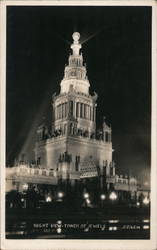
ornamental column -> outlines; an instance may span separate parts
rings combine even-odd
[[[94,107],[94,121],[96,121],[96,107]]]
[[[84,118],[84,102],[82,105],[82,118]]]
[[[91,121],[93,121],[93,107],[90,107],[91,113]]]
[[[87,107],[87,119],[90,120],[90,115],[89,110],[90,108],[88,104]]]
[[[65,103],[63,103],[63,118],[65,118]]]
[[[73,112],[74,110],[74,117],[76,118],[77,117],[76,114],[76,102],[74,101],[73,103],[74,107]]]
[[[63,102],[61,105],[61,119],[63,119]]]
[[[67,101],[65,104],[65,117],[67,117]]]
[[[58,121],[58,106],[56,106],[56,118]]]

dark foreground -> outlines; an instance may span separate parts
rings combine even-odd
[[[6,238],[9,239],[150,239],[150,223],[149,208],[121,207],[115,206],[117,207],[105,207],[101,209],[91,208],[86,208],[78,210],[66,210],[61,207],[57,207],[56,209],[49,207],[41,209],[6,209]]]

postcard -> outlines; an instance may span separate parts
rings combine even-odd
[[[67,1],[1,1],[1,125],[1,249],[114,249],[156,249],[156,170],[157,130],[156,107],[157,103],[156,76],[156,1]]]

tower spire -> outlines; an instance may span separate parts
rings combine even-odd
[[[64,77],[60,84],[61,86],[61,93],[66,93],[71,92],[72,89],[74,91],[72,92],[83,93],[89,96],[89,89],[90,85],[88,80],[87,77],[87,73],[85,65],[83,65],[83,57],[81,52],[80,54],[80,50],[82,47],[79,41],[80,37],[80,34],[77,32],[72,33],[73,43],[71,44],[72,54],[70,54],[68,61],[68,65],[65,66],[64,75]]]
[[[72,51],[73,49],[73,54],[74,56],[78,56],[79,54],[79,52],[82,46],[81,45],[79,42],[80,37],[80,33],[76,32],[74,32],[72,36],[73,40],[73,42],[71,46]]]

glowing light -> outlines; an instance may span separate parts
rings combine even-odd
[[[105,200],[106,198],[105,194],[101,194],[100,196],[101,200]]]
[[[143,200],[143,204],[146,205],[148,205],[150,203],[150,199],[149,201],[148,197],[145,197]]]
[[[23,235],[24,233],[24,231],[19,231],[15,233],[18,235]]]
[[[61,228],[57,228],[57,233],[61,233],[62,231],[62,229]]]
[[[104,26],[102,27],[91,35],[89,36],[80,43],[83,44],[87,42],[97,35],[104,29],[107,27]]]
[[[117,194],[115,192],[111,192],[110,196],[109,194],[109,199],[112,200],[116,200],[117,198]]]
[[[144,219],[143,222],[145,223],[149,223],[151,221],[148,219]]]
[[[135,204],[139,207],[140,206],[140,202],[138,202]]]
[[[51,196],[47,196],[46,198],[46,202],[51,202],[52,200]]]
[[[149,229],[149,225],[145,225],[144,224],[143,229]]]
[[[84,198],[87,199],[89,198],[89,194],[88,193],[84,193]]]
[[[62,221],[60,220],[57,221],[58,224],[62,224]]]
[[[58,192],[58,198],[63,198],[64,194],[63,192]]]
[[[109,223],[118,223],[120,221],[118,220],[109,220]]]
[[[116,231],[117,229],[116,225],[115,227],[109,227],[109,231]]]
[[[24,198],[22,198],[21,201],[24,202]]]
[[[31,121],[31,128],[28,133],[25,141],[23,146],[20,151],[18,157],[19,159],[20,157],[23,152],[27,152],[28,155],[32,151],[34,143],[34,136],[36,133],[36,129],[39,125],[39,121],[41,124],[41,118],[45,111],[45,108],[47,104],[47,97],[49,94],[50,89],[47,89],[43,98],[43,100],[33,121]],[[25,133],[25,129],[26,131],[28,127],[28,123],[25,123],[24,127],[23,128],[23,133]],[[16,141],[16,144],[20,143],[18,141],[20,137],[18,137]]]
[[[23,190],[27,190],[28,188],[28,184],[26,182],[24,185],[23,183],[23,187],[22,185]]]
[[[87,204],[90,204],[91,203],[89,199],[86,199]]]

